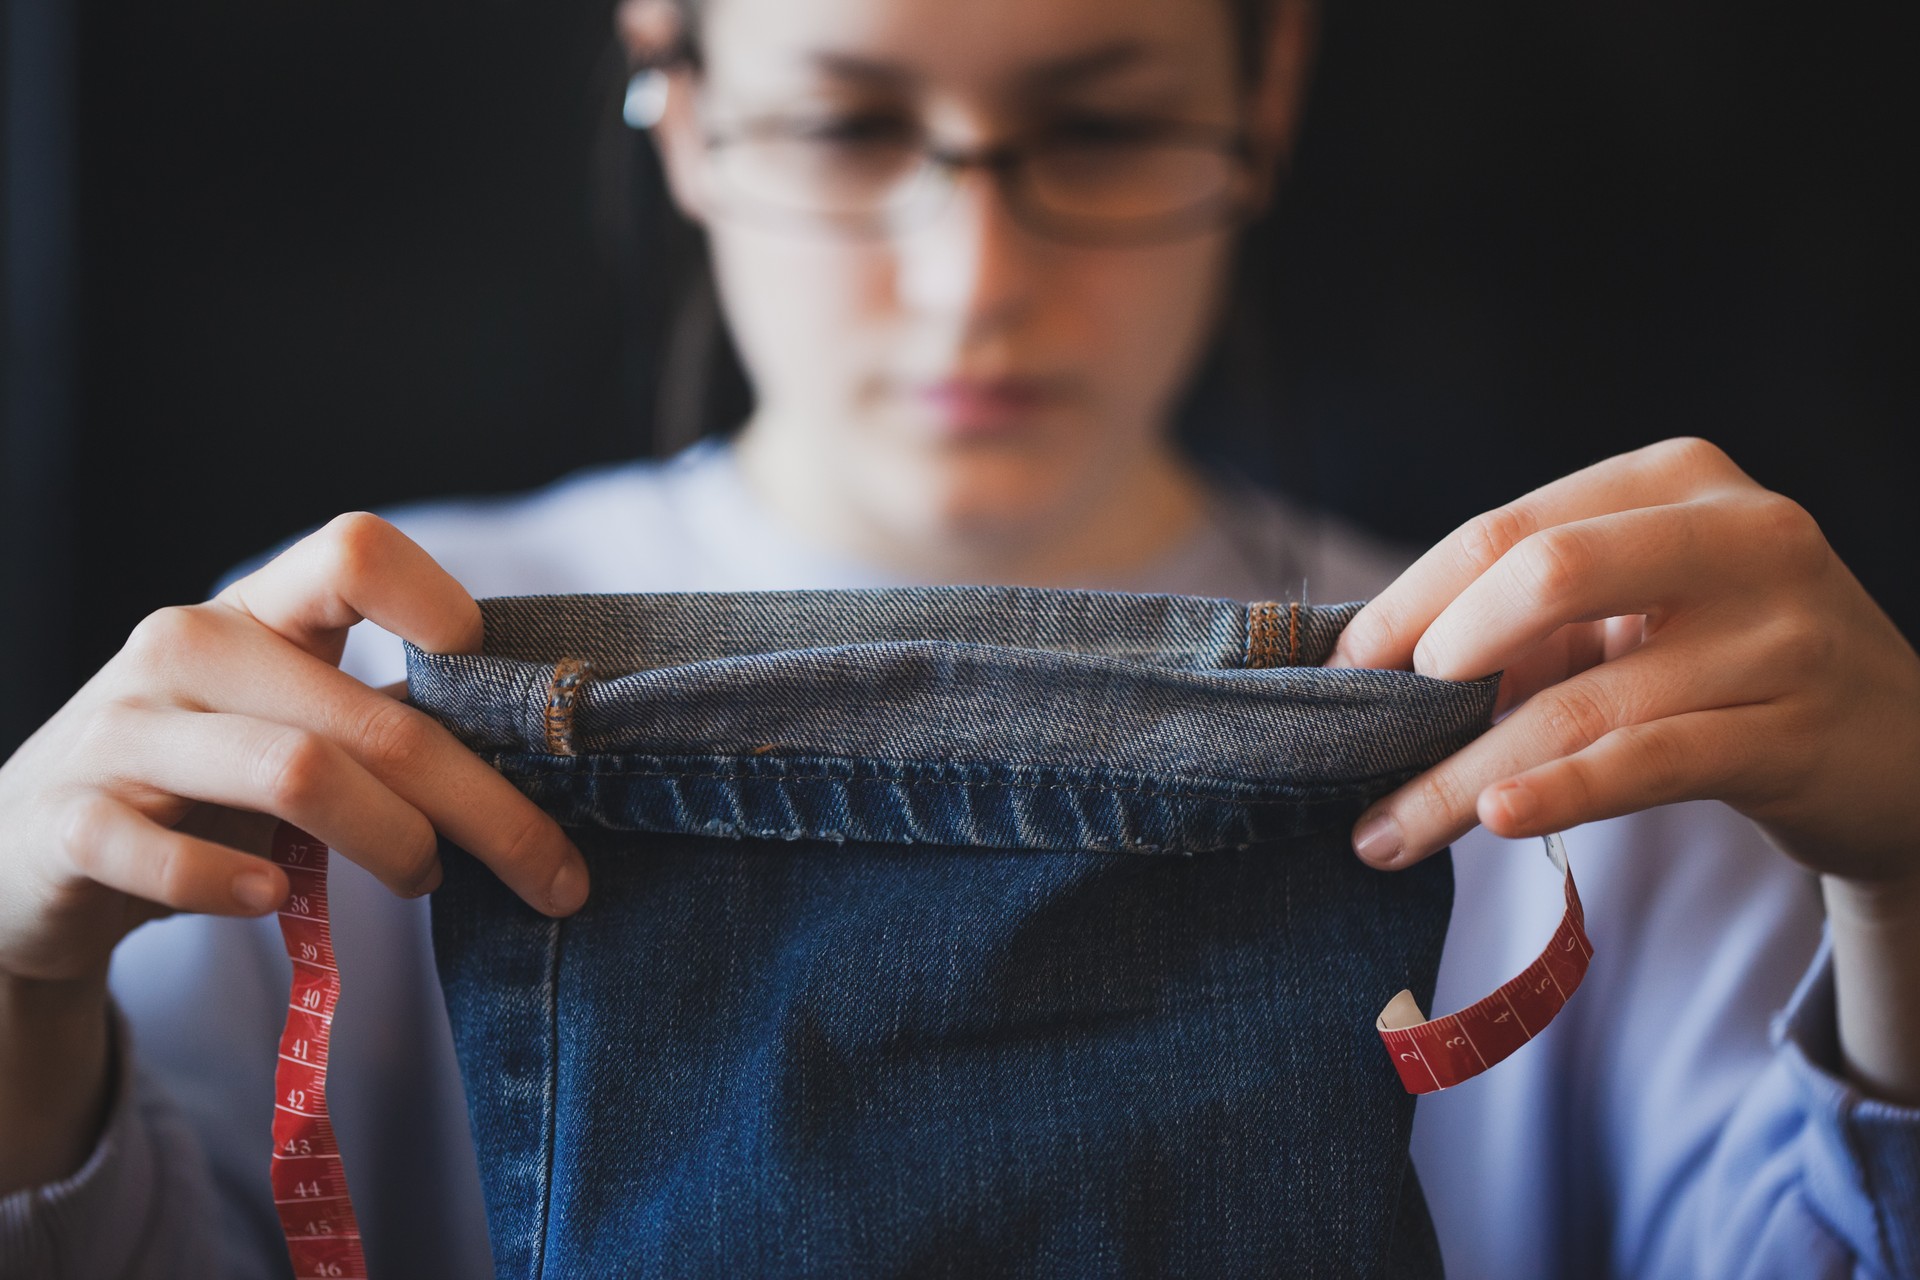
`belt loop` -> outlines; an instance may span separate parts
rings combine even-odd
[[[591,667],[586,660],[563,656],[555,665],[548,692],[544,721],[546,748],[550,755],[575,756],[574,733],[574,713],[580,687],[588,677]]]
[[[1290,657],[1286,663],[1281,658],[1281,606],[1278,600],[1246,605],[1246,666],[1286,666],[1300,654],[1300,604],[1295,603],[1290,612],[1292,623],[1285,648]]]

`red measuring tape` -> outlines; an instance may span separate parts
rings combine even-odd
[[[1593,952],[1585,932],[1583,910],[1560,837],[1552,834],[1544,839],[1548,858],[1564,877],[1566,910],[1545,950],[1521,973],[1483,999],[1454,1014],[1427,1020],[1410,992],[1403,990],[1380,1013],[1375,1024],[1407,1091],[1420,1095],[1451,1087],[1484,1072],[1539,1034],[1564,1006],[1585,975]]]
[[[327,845],[284,821],[275,826],[270,857],[287,872],[291,891],[277,917],[293,971],[287,1018],[280,1044],[276,1075],[271,1180],[274,1200],[297,1280],[365,1280],[366,1270],[359,1231],[326,1102],[326,1077],[331,1027],[341,987],[331,939],[327,891]]]

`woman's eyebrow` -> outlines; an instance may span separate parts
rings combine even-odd
[[[1140,41],[1127,39],[1037,61],[1019,68],[1013,77],[1024,86],[1069,87],[1117,71],[1125,70],[1151,58],[1149,48]],[[926,78],[923,73],[908,65],[832,50],[810,51],[806,60],[816,69],[828,75],[879,87],[902,88],[916,86]]]

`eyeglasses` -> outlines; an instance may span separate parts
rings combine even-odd
[[[1255,172],[1248,138],[1240,130],[1173,121],[1098,118],[1065,121],[999,145],[969,149],[936,146],[908,121],[886,117],[815,120],[769,117],[710,132],[707,139],[727,210],[810,226],[857,238],[899,234],[930,219],[951,195],[965,169],[980,168],[992,176],[1021,225],[1056,240],[1093,245],[1135,245],[1179,239],[1228,226],[1248,213]]]

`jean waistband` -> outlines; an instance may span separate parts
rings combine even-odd
[[[482,655],[435,655],[407,645],[410,697],[471,747],[515,775],[676,776],[714,781],[912,776],[962,791],[1009,784],[1109,792],[1141,788],[1167,795],[1306,800],[1376,794],[1463,745],[1486,727],[1498,678],[1449,683],[1404,672],[1320,668],[1358,603],[1327,606],[1056,589],[946,587],[510,597],[481,600],[486,639]]]

